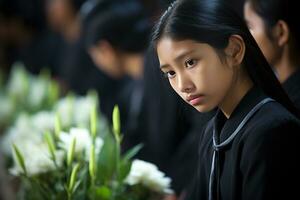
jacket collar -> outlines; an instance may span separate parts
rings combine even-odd
[[[259,103],[262,99],[266,98],[266,96],[263,92],[262,90],[255,86],[248,91],[248,92],[242,99],[236,107],[229,118],[228,120],[220,109],[217,112],[217,113],[214,118],[214,127],[218,136],[218,143],[221,143],[227,139],[236,129],[241,122],[245,117],[252,109],[253,107]]]

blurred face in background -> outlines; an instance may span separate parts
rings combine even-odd
[[[113,78],[122,78],[123,76],[127,76],[136,79],[140,79],[143,77],[144,63],[144,57],[143,53],[125,51],[113,46],[107,41],[101,40],[95,45],[89,48],[89,53],[93,61],[100,70],[104,72],[108,75]]]
[[[249,2],[246,2],[244,8],[244,17],[248,25],[248,27],[251,33],[258,44],[264,55],[269,63],[274,67],[275,67],[280,57],[280,48],[275,39],[271,38],[270,35],[274,34],[273,33],[271,29],[270,34],[268,34],[267,28],[265,22],[264,24],[263,18],[258,15],[254,10],[252,6]]]
[[[89,53],[93,61],[98,68],[109,76],[113,78],[120,78],[126,74],[123,70],[122,65],[122,56],[106,41],[101,41],[96,45],[95,45],[89,49]]]
[[[48,22],[51,28],[55,31],[61,32],[67,25],[68,24],[73,22],[76,16],[76,12],[73,6],[72,5],[72,0],[47,0],[46,9],[46,13]]]

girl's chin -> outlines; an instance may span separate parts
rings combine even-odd
[[[203,113],[209,112],[213,110],[214,110],[215,107],[214,106],[210,106],[202,105],[201,106],[199,105],[197,106],[193,106],[198,112]]]

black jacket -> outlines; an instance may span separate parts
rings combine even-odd
[[[300,70],[298,70],[290,76],[282,85],[285,90],[290,98],[291,100],[299,111],[300,111]]]
[[[298,179],[300,170],[299,164],[300,158],[298,152],[298,144],[300,137],[300,125],[298,120],[281,105],[274,101],[265,104],[259,109],[239,132],[231,143],[225,148],[218,153],[217,176],[217,181],[219,184],[214,194],[219,194],[219,199],[226,200],[252,200],[293,199],[297,198],[299,187]],[[247,94],[241,101],[228,120],[220,110],[209,123],[200,141],[198,161],[198,173],[193,187],[187,199],[192,200],[204,200],[208,199],[209,184],[212,162],[213,151],[212,140],[213,129],[215,129],[220,143],[224,141],[235,131],[237,127],[254,106],[267,97],[259,89],[254,87]]]

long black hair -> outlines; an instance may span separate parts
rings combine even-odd
[[[195,41],[208,44],[217,50],[222,50],[226,48],[228,44],[230,36],[235,34],[241,36],[245,43],[246,49],[244,58],[242,63],[250,77],[256,86],[260,87],[266,94],[281,104],[292,113],[299,117],[298,112],[286,94],[254,39],[249,31],[245,22],[224,0],[178,0],[173,3],[161,17],[154,30],[152,39],[154,47],[161,38],[165,36],[177,40],[191,39]]]

